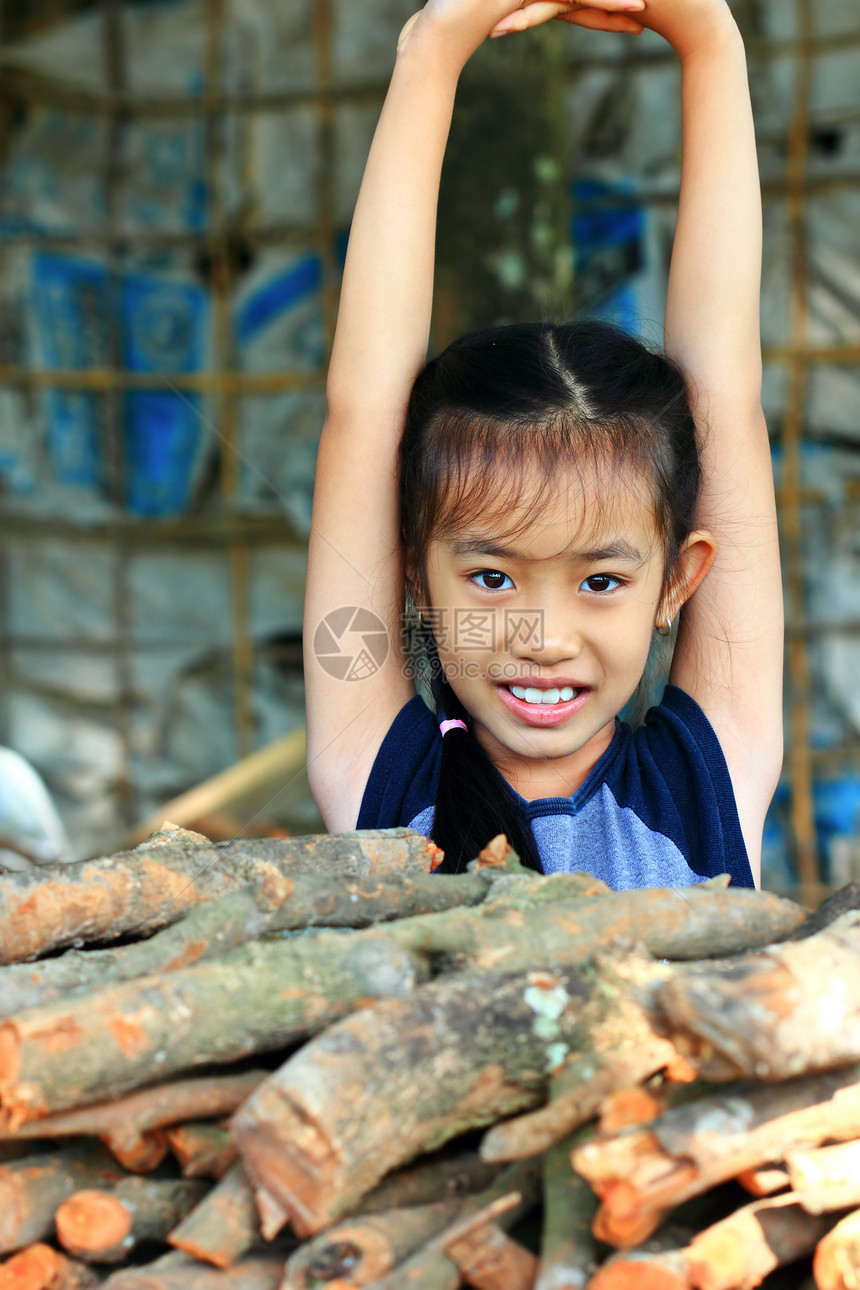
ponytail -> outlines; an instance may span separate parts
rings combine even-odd
[[[431,691],[435,704],[437,723],[453,722],[441,735],[442,751],[439,782],[436,798],[432,839],[446,854],[438,873],[464,872],[467,865],[493,837],[503,832],[524,866],[542,872],[535,839],[510,789],[471,730],[471,719],[443,675],[431,634],[425,627],[425,642],[432,669]]]

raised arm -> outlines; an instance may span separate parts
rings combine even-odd
[[[327,389],[328,411],[318,453],[304,618],[309,780],[328,829],[354,828],[366,780],[385,732],[414,689],[405,672],[398,625],[403,601],[403,568],[398,507],[397,453],[411,386],[425,360],[431,313],[436,208],[440,174],[458,77],[469,57],[496,25],[517,10],[516,0],[432,0],[404,29],[389,90],[372,145],[352,224]],[[315,646],[319,624],[335,611],[352,607],[371,611],[388,630],[390,647],[385,663],[370,675],[351,681],[332,675],[332,659],[319,660]],[[529,4],[513,25],[528,25],[583,6],[563,3]],[[636,26],[627,19],[583,12],[583,25]],[[624,10],[626,0],[593,0],[599,9]],[[342,645],[356,648],[360,641],[352,632]],[[347,614],[332,621],[340,629]]]
[[[703,490],[698,523],[714,537],[717,550],[712,569],[683,609],[671,679],[698,700],[716,730],[727,759],[754,874],[759,874],[762,825],[782,764],[783,609],[771,459],[761,400],[759,305],[761,266],[761,206],[754,132],[743,44],[725,0],[650,0],[644,22],[667,37],[682,59],[683,157],[680,204],[671,265],[665,324],[667,351],[689,374],[693,407],[702,435]]]

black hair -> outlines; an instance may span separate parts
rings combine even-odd
[[[591,321],[557,325],[546,323],[517,324],[471,333],[451,345],[420,372],[412,391],[400,450],[401,524],[407,568],[407,589],[417,604],[426,604],[426,556],[431,540],[460,532],[485,507],[495,514],[513,515],[525,485],[525,466],[537,466],[543,481],[534,507],[556,486],[559,468],[581,473],[584,468],[618,468],[646,480],[657,529],[663,544],[665,590],[676,570],[682,546],[693,526],[701,478],[697,437],[683,373],[663,355],[652,352],[634,337],[607,324]],[[541,870],[535,841],[511,790],[471,731],[455,728],[444,736],[432,839],[446,852],[442,871],[460,871],[494,835],[504,832],[525,865]],[[442,673],[430,630],[424,630],[438,720],[457,718],[470,727],[470,718]]]

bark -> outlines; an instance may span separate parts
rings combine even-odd
[[[536,1203],[539,1195],[539,1166],[534,1162],[523,1162],[506,1169],[486,1192],[470,1197],[463,1206],[463,1218],[400,1264],[388,1275],[374,1283],[373,1290],[456,1290],[462,1282],[460,1271],[445,1251],[446,1240],[469,1228],[471,1219],[481,1223],[492,1217],[505,1230],[517,1223]],[[510,1204],[511,1193],[517,1193],[520,1198],[517,1204]],[[504,1212],[498,1213],[500,1200],[505,1204]],[[337,1282],[329,1284],[328,1290],[335,1290]]]
[[[168,1143],[180,1166],[183,1176],[187,1178],[204,1178],[220,1180],[236,1162],[237,1152],[228,1131],[216,1124],[206,1121],[196,1121],[173,1127],[165,1131]]]
[[[393,1210],[348,1219],[302,1245],[291,1257],[287,1264],[281,1290],[315,1290],[320,1284],[343,1278],[357,1286],[365,1285],[382,1277],[452,1223],[462,1209],[461,1198],[452,1198],[427,1205]]]
[[[547,1150],[597,1114],[605,1099],[614,1091],[640,1082],[675,1061],[676,1055],[673,1045],[654,1032],[651,1022],[633,996],[637,981],[648,976],[632,961],[627,967],[611,972],[608,964],[600,964],[598,969],[606,978],[609,1006],[606,1010],[592,1009],[593,1024],[553,1077],[553,1095],[548,1104],[537,1110],[494,1126],[485,1136],[480,1149],[482,1158],[492,1162],[527,1158]]]
[[[119,1183],[109,1191],[90,1189],[76,1192],[58,1207],[55,1217],[57,1235],[64,1248],[71,1254],[90,1262],[113,1263],[124,1261],[139,1242],[146,1239],[163,1240],[171,1229],[202,1199],[208,1189],[206,1184],[189,1180],[132,1178]]]
[[[17,964],[0,970],[0,997],[3,1017],[12,1017],[23,1010],[66,998],[69,994],[179,969],[220,957],[241,945],[274,932],[309,927],[362,928],[400,918],[481,903],[491,889],[492,875],[439,875],[420,873],[397,873],[348,877],[328,872],[296,874],[283,879],[280,890],[264,909],[251,889],[236,892],[218,901],[194,906],[181,921],[144,940],[116,949],[72,951],[37,964]]]
[[[584,1290],[596,1259],[596,1248],[591,1228],[597,1204],[594,1194],[584,1179],[573,1171],[570,1161],[570,1150],[581,1141],[579,1135],[552,1146],[543,1157],[543,1220],[540,1267],[535,1290]]]
[[[843,1218],[820,1239],[813,1260],[813,1273],[818,1290],[855,1290],[860,1281],[860,1210],[855,1210]]]
[[[223,1268],[232,1267],[260,1238],[260,1224],[253,1195],[241,1163],[236,1163],[224,1177],[192,1211],[166,1236],[171,1245],[198,1260]]]
[[[427,915],[392,924],[387,934],[410,950],[428,957],[435,971],[468,966],[475,970],[524,971],[533,967],[566,968],[591,958],[601,949],[616,949],[619,942],[642,947],[654,958],[689,959],[734,954],[784,938],[804,920],[805,912],[796,904],[759,891],[724,890],[703,884],[686,889],[682,896],[676,889],[639,889],[572,901],[545,903],[527,902],[526,908],[495,908],[492,899],[479,909],[456,909],[445,915]]]
[[[283,1255],[266,1253],[249,1256],[231,1268],[223,1270],[207,1266],[189,1258],[173,1261],[159,1260],[154,1264],[115,1273],[105,1284],[105,1290],[277,1290],[283,1268]]]
[[[860,909],[860,883],[852,882],[837,890],[814,911],[809,914],[806,920],[792,935],[791,939],[801,939],[816,934],[835,921],[845,913]]]
[[[232,1062],[255,1053],[275,1050],[324,1028],[368,998],[409,993],[423,973],[423,964],[376,933],[353,934],[333,932],[243,947],[220,960],[158,977],[146,977],[70,1001],[26,1012],[0,1026],[0,1100],[17,1121],[124,1094],[147,1083],[203,1065]]]
[[[673,1231],[667,1231],[637,1249],[615,1253],[606,1260],[588,1283],[587,1290],[694,1290],[684,1259],[685,1236]]]
[[[142,1137],[150,1131],[196,1117],[215,1117],[230,1115],[269,1073],[263,1070],[250,1070],[235,1074],[205,1076],[165,1083],[133,1093],[126,1097],[26,1122],[14,1129],[9,1128],[9,1116],[0,1130],[0,1139],[15,1145],[30,1139],[83,1135],[107,1137],[113,1146],[133,1151]]]
[[[534,972],[500,976],[457,976],[426,985],[407,998],[369,1006],[310,1041],[258,1089],[234,1117],[232,1131],[253,1184],[273,1197],[300,1236],[309,1236],[351,1211],[388,1171],[464,1132],[543,1100],[549,1071],[557,1062],[559,1053],[583,1036],[582,1012],[593,995],[601,1011],[612,1007],[612,989],[597,989],[593,977],[583,973]]]
[[[502,1231],[496,1223],[489,1223],[468,1234],[448,1241],[445,1246],[445,1253],[459,1269],[467,1284],[478,1290],[533,1290],[539,1262],[534,1254]]]
[[[449,1198],[459,1198],[462,1204],[467,1205],[469,1196],[491,1187],[500,1172],[500,1166],[486,1163],[474,1152],[460,1152],[454,1155],[439,1154],[417,1162],[385,1177],[377,1188],[363,1198],[360,1208],[362,1214],[377,1213],[388,1209],[418,1206]]]
[[[860,1141],[856,1140],[805,1151],[790,1151],[785,1158],[791,1187],[799,1202],[807,1212],[814,1214],[860,1206]]]
[[[46,1244],[38,1243],[27,1247],[0,1265],[0,1290],[92,1290],[101,1283],[101,1278],[86,1265],[68,1258]]]
[[[110,1185],[119,1181],[122,1176],[115,1163],[105,1150],[95,1143],[72,1146],[61,1152],[28,1157],[0,1166],[0,1253],[10,1252],[50,1235],[53,1231],[55,1210],[64,1200],[82,1187]]]
[[[772,1270],[792,1262],[813,1250],[818,1242],[835,1223],[834,1215],[808,1215],[792,1195],[756,1201],[695,1236],[683,1254],[692,1285],[699,1290],[754,1290]]]
[[[180,920],[195,904],[220,899],[248,886],[265,903],[279,903],[289,891],[288,879],[298,874],[324,872],[341,877],[400,872],[426,873],[435,866],[441,854],[433,843],[406,828],[282,839],[267,839],[212,845],[181,840],[169,845],[155,845],[101,859],[41,868],[38,872],[4,876],[0,889],[0,962],[8,964],[30,960],[53,950],[132,934],[145,935]]]
[[[725,963],[696,964],[676,971],[654,989],[658,1023],[704,1078],[731,1079],[746,1076],[761,1079],[781,1079],[860,1060],[860,912],[847,912],[815,935],[762,950]]]
[[[647,1238],[669,1209],[739,1174],[777,1159],[796,1148],[814,1146],[826,1140],[842,1141],[860,1136],[860,1068],[853,1067],[772,1085],[740,1084],[719,1093],[672,1109],[646,1129],[635,1129],[585,1144],[574,1152],[573,1163],[602,1200],[595,1233],[612,1244],[633,1245]]]

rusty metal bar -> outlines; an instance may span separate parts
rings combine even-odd
[[[119,534],[111,547],[114,620],[113,660],[115,680],[114,722],[121,752],[115,780],[118,815],[124,823],[130,824],[137,816],[133,769],[132,717],[134,696],[131,644],[131,605],[128,572],[131,552],[126,530]],[[121,262],[110,240],[118,219],[118,192],[121,179],[121,156],[125,114],[115,108],[108,116],[103,171],[105,202],[104,230],[108,236],[106,254],[108,304],[107,317],[108,357],[112,370],[122,367],[122,339],[120,333]],[[106,413],[104,428],[109,491],[114,508],[121,513],[126,505],[126,459],[123,428],[124,401],[118,385],[101,393]],[[105,76],[115,103],[125,84],[126,76],[122,24],[121,0],[100,0]]]
[[[316,101],[317,133],[319,156],[316,191],[317,205],[317,248],[323,270],[322,300],[326,335],[327,361],[331,351],[336,317],[337,297],[333,185],[334,157],[334,102],[329,98],[320,96]],[[332,15],[331,0],[316,0],[313,9],[313,37],[316,79],[322,85],[330,83],[332,74],[331,48],[332,44]]]
[[[814,29],[813,0],[795,0],[799,37],[795,58],[795,108],[789,134],[788,178],[788,211],[792,260],[789,390],[783,433],[784,463],[781,518],[783,531],[788,617],[794,620],[805,618],[803,571],[801,480],[802,474],[801,449],[806,403],[808,363],[800,356],[808,344],[808,232],[803,181],[808,161],[809,135],[809,110],[812,88],[811,40]],[[810,747],[810,670],[805,636],[792,633],[788,641],[788,664],[790,731],[788,758],[791,787],[791,824],[801,893],[820,881],[813,803],[813,768]]]
[[[212,292],[215,373],[222,378],[235,375],[235,352],[231,306],[234,281],[229,239],[231,230],[225,209],[226,115],[224,107],[214,105],[226,66],[225,39],[227,20],[227,0],[209,0],[207,14],[205,87],[209,104],[205,114],[207,131],[206,158],[209,233],[213,243]],[[227,550],[232,622],[232,659],[234,690],[234,716],[238,756],[247,756],[255,747],[255,724],[253,700],[253,644],[250,624],[249,555],[240,533],[233,526]],[[216,387],[216,423],[220,439],[220,491],[230,517],[234,517],[238,499],[241,460],[239,454],[236,385],[222,379]]]
[[[297,372],[246,373],[231,371],[162,373],[138,372],[108,368],[100,369],[29,369],[3,365],[0,369],[0,384],[32,386],[38,388],[58,388],[96,390],[100,391],[154,388],[201,392],[218,395],[231,394],[272,394],[292,390],[320,386],[323,379],[319,371]]]
[[[297,106],[315,106],[321,99],[333,103],[344,101],[381,101],[388,86],[379,81],[349,81],[335,85],[330,78],[323,82],[270,92],[234,93],[205,88],[200,95],[151,95],[109,92],[102,94],[56,83],[36,73],[13,66],[3,68],[3,94],[13,94],[81,113],[110,115],[116,113],[139,117],[166,118],[216,113],[256,114],[269,112],[279,113]],[[571,74],[603,68],[627,71],[671,64],[675,56],[669,51],[629,49],[620,56],[570,56],[566,66]],[[860,46],[860,32],[814,37],[803,45],[811,55],[844,52]],[[798,42],[789,38],[781,39],[753,38],[746,43],[750,57],[775,57],[795,54]]]

